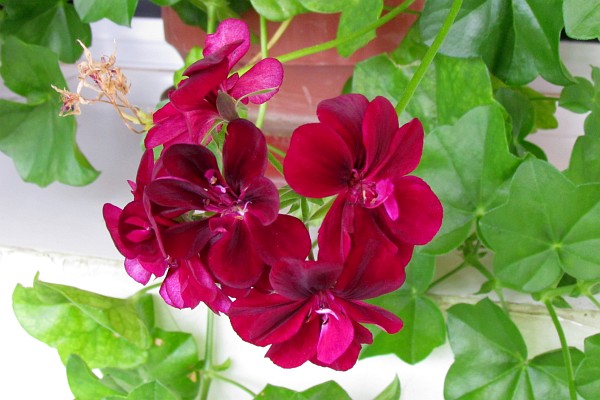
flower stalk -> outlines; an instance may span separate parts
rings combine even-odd
[[[459,12],[462,5],[462,0],[455,0],[444,22],[440,31],[427,51],[415,73],[409,82],[403,94],[396,107],[397,115],[401,115],[412,98],[421,81],[429,69],[429,68],[441,46],[445,38],[449,32]]]

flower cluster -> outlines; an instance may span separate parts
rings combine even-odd
[[[122,209],[106,203],[103,214],[114,243],[125,258],[125,269],[137,281],[145,285],[153,277],[165,276],[159,294],[174,308],[193,308],[202,302],[215,312],[228,314],[235,331],[245,340],[259,346],[271,345],[266,356],[283,368],[297,367],[307,361],[338,370],[347,370],[355,364],[362,345],[372,343],[372,334],[363,324],[374,324],[391,334],[401,329],[402,323],[396,315],[364,301],[400,288],[415,245],[426,244],[438,232],[442,217],[441,204],[425,182],[409,174],[416,168],[421,156],[424,129],[416,119],[400,128],[394,107],[382,97],[369,101],[361,95],[346,95],[319,103],[317,114],[320,122],[301,126],[294,132],[284,164],[285,178],[292,189],[302,196],[318,198],[336,196],[318,232],[318,257],[315,261],[309,231],[300,219],[281,213],[278,189],[265,175],[268,152],[264,134],[251,122],[238,116],[236,104],[266,102],[278,89],[284,76],[280,62],[265,58],[242,76],[230,72],[249,47],[248,28],[239,20],[225,20],[214,35],[208,35],[203,59],[188,67],[185,80],[169,94],[169,102],[154,114],[154,125],[146,139],[146,147],[135,182],[131,182],[133,200]],[[206,145],[210,134],[225,135],[219,158]],[[151,148],[164,146],[156,162]]]

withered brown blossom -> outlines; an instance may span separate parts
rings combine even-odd
[[[80,104],[92,104],[98,102],[109,103],[116,109],[119,115],[129,129],[137,133],[145,132],[151,123],[151,116],[143,112],[128,101],[127,97],[130,87],[126,77],[120,68],[116,66],[116,50],[109,56],[102,56],[99,61],[94,60],[90,51],[82,42],[78,41],[84,50],[85,60],[78,64],[79,80],[76,92],[72,92],[66,89],[61,89],[51,85],[61,96],[62,104],[60,116],[77,115],[81,113]],[[82,92],[85,87],[96,93],[95,97],[91,98],[83,97]],[[132,124],[144,126],[142,130],[135,129]]]

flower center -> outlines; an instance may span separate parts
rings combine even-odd
[[[373,208],[377,207],[387,200],[387,199],[393,192],[393,184],[388,180],[384,180],[376,182],[370,181],[364,178],[362,173],[356,170],[353,170],[349,183],[348,197],[350,203],[354,205],[359,204],[366,208]]]
[[[315,295],[312,309],[307,316],[306,320],[307,322],[317,315],[320,317],[321,323],[322,325],[326,325],[329,321],[330,318],[334,318],[339,321],[339,317],[335,310],[334,297],[329,291],[325,290]]]

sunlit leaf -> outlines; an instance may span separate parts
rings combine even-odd
[[[28,288],[18,285],[13,294],[13,309],[20,324],[31,336],[57,349],[64,363],[71,354],[77,354],[92,368],[101,368],[110,366],[126,368],[139,365],[146,361],[151,337],[145,324],[137,314],[135,304],[127,300],[108,297],[72,287],[42,282],[36,279],[33,287]]]
[[[600,0],[564,0],[563,8],[564,12],[565,27],[567,35],[573,38],[578,39],[585,40],[589,39],[600,38],[600,25],[598,22],[600,19]]]
[[[255,398],[255,400],[283,400],[287,399],[296,400],[318,400],[322,399],[333,400],[352,400],[343,388],[341,388],[335,381],[329,381],[308,389],[302,392],[297,392],[293,390],[281,387],[271,385],[267,385]]]
[[[129,26],[138,4],[138,0],[74,0],[75,9],[83,21],[87,23],[94,22],[106,18],[120,25]]]

